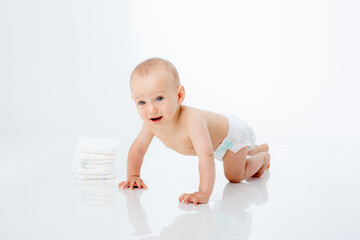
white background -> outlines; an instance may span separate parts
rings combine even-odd
[[[133,68],[141,61],[150,57],[163,57],[173,62],[178,70],[187,94],[185,104],[220,112],[232,112],[239,115],[253,125],[259,137],[278,144],[301,144],[305,143],[343,145],[353,144],[360,133],[360,115],[357,105],[360,101],[359,89],[360,39],[358,10],[360,4],[356,1],[293,1],[89,1],[1,1],[1,9],[0,128],[2,139],[32,135],[31,139],[46,138],[50,135],[69,136],[122,137],[138,129],[139,121],[129,95],[128,78]]]
[[[140,62],[150,57],[160,57],[170,60],[177,68],[186,91],[185,104],[217,112],[231,112],[243,118],[253,126],[260,141],[264,141],[277,148],[280,153],[283,146],[294,147],[301,152],[303,146],[312,147],[315,155],[323,149],[355,149],[359,147],[360,60],[359,1],[133,1],[20,1],[0,0],[0,187],[11,188],[15,181],[25,183],[35,175],[42,176],[41,172],[51,173],[60,170],[70,170],[73,151],[79,137],[118,138],[121,142],[117,165],[118,180],[125,178],[125,171],[127,151],[142,124],[132,103],[128,84],[130,72]],[[334,158],[330,158],[321,160],[324,172],[329,161],[338,164],[338,158]],[[349,168],[355,169],[359,167],[358,161],[354,161],[356,166],[349,164]],[[359,159],[358,155],[349,154],[350,159]]]

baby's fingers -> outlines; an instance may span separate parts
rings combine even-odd
[[[182,194],[179,198],[179,203],[181,203],[184,199],[184,198],[186,195],[186,193]]]
[[[130,190],[133,190],[134,186],[136,182],[137,181],[130,181]]]
[[[118,186],[120,188],[124,189],[126,187],[127,183],[127,181],[123,181],[119,183]]]
[[[191,198],[190,194],[185,193],[183,194],[179,197],[179,201],[180,203],[183,202],[186,204],[189,204],[187,203],[192,202],[192,198]]]
[[[189,193],[188,195],[184,197],[184,201],[186,205],[187,204],[193,202],[192,198]]]
[[[136,184],[138,188],[142,188],[142,181],[140,180],[136,180]]]
[[[143,181],[139,181],[138,183],[138,187],[141,188],[147,188],[147,187]]]

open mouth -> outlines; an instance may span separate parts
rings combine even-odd
[[[162,118],[162,116],[155,118],[150,118],[151,121],[156,122],[160,121]]]

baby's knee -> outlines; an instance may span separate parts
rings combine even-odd
[[[226,174],[225,175],[225,176],[229,182],[234,183],[239,183],[244,180],[244,177],[240,175]]]
[[[239,183],[243,181],[245,179],[241,178],[227,178],[230,183]]]
[[[239,183],[245,179],[238,178],[240,179],[228,179],[230,183]]]

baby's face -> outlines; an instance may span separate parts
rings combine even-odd
[[[160,70],[155,70],[143,77],[134,77],[131,81],[130,88],[131,86],[132,97],[135,102],[137,110],[142,120],[154,127],[158,128],[172,121],[176,115],[178,107],[180,104],[178,100],[178,87],[170,74]]]

